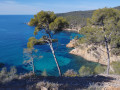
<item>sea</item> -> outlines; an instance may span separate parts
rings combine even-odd
[[[32,71],[32,67],[29,66],[31,65],[26,65],[23,63],[26,59],[27,61],[27,56],[24,55],[24,49],[28,48],[27,47],[27,43],[29,38],[32,37],[40,38],[45,34],[41,31],[39,32],[37,36],[35,36],[33,35],[34,29],[36,27],[31,27],[26,24],[26,23],[30,21],[31,18],[33,18],[33,15],[0,15],[0,63],[4,63],[8,70],[9,72],[10,67],[14,66],[17,68],[17,72],[20,74],[28,73],[28,72]],[[83,36],[77,33],[73,32],[71,32],[61,31],[61,32],[54,34],[53,37],[54,39],[58,39],[58,42],[53,43],[53,46],[55,51],[56,57],[60,66],[60,67],[62,74],[66,72],[68,70],[72,69],[77,72],[82,66],[87,66],[93,68],[97,65],[99,64],[97,63],[91,62],[86,60],[79,56],[69,54],[70,50],[72,50],[72,48],[67,48],[66,45],[67,44],[76,36],[82,37]],[[52,54],[50,48],[48,44],[44,44],[46,45],[36,45],[34,48],[38,51],[35,56],[36,56],[34,61],[35,67],[35,72],[39,74],[40,74],[44,71],[46,71],[48,76],[56,76],[60,75],[58,73],[57,67]],[[38,58],[39,57],[41,58]]]

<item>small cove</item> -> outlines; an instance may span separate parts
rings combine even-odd
[[[29,22],[28,21],[34,16],[30,15],[1,15],[0,18],[0,62],[5,63],[7,67],[14,66],[15,66],[18,68],[18,72],[21,73],[29,72],[31,69],[30,67],[26,67],[23,65],[23,61],[25,60],[23,53],[23,49],[27,47],[27,43],[29,38],[33,36],[34,28],[35,27],[31,27],[23,23]],[[79,34],[72,32],[61,31],[63,32],[61,32],[56,34],[52,37],[58,39],[58,42],[54,43],[53,44],[58,62],[60,65],[60,66],[62,73],[63,73],[69,69],[73,69],[76,71],[78,71],[80,67],[84,65],[85,66],[93,67],[97,65],[97,63],[90,62],[85,60],[81,57],[69,54],[70,48],[66,48],[66,44],[68,44],[72,38]],[[40,73],[45,70],[47,71],[48,75],[57,76],[58,74],[57,68],[54,60],[49,47],[48,45],[38,45],[34,47],[37,49],[38,49],[38,56],[42,56],[42,58],[38,59],[36,59],[35,67],[36,71],[40,72]],[[38,36],[36,36],[37,38],[41,37],[43,33],[40,32]]]

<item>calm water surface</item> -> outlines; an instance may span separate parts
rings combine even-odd
[[[34,30],[34,27],[31,27],[25,24],[26,22],[30,22],[28,21],[34,16],[26,15],[1,15],[0,18],[0,62],[5,63],[6,65],[6,67],[15,66],[17,67],[19,73],[29,72],[32,69],[29,67],[25,67],[27,66],[23,65],[23,61],[25,60],[23,53],[24,48],[26,48],[29,37],[34,36],[33,34]],[[75,33],[67,32],[62,31],[64,32],[57,33],[53,38],[57,38],[58,40],[58,42],[53,44],[58,61],[63,74],[66,70],[71,69],[75,69],[73,70],[78,71],[80,67],[84,65],[87,66],[93,67],[98,64],[90,62],[89,62],[78,56],[72,55],[68,53],[71,50],[68,48],[66,48],[66,44],[70,42],[69,41],[77,35],[79,34]],[[36,71],[43,72],[41,71],[46,70],[49,76],[50,75],[54,75],[54,76],[58,75],[58,73],[56,65],[52,55],[50,49],[48,45],[43,45],[39,46],[39,45],[34,47],[37,49],[38,49],[38,53],[35,55],[43,57],[40,59],[36,59],[35,67]],[[41,31],[36,38],[40,38],[43,34]]]

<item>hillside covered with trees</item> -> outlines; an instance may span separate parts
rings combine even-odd
[[[73,40],[76,40],[74,44],[76,45],[74,49],[71,51],[69,52],[72,54],[81,56],[86,59],[86,60],[100,63],[104,65],[107,65],[107,68],[104,70],[102,71],[107,71],[107,74],[113,73],[116,74],[120,74],[119,69],[120,71],[120,58],[119,60],[120,52],[120,11],[118,9],[108,8],[102,8],[104,9],[99,9],[93,12],[93,13],[92,17],[87,19],[87,25],[81,28],[79,32],[81,35],[85,35],[81,38],[77,39],[76,38]],[[68,45],[72,44],[72,40]],[[91,70],[86,70],[89,71]],[[96,71],[98,71],[97,69]],[[100,67],[99,68],[100,70]]]
[[[65,18],[66,18],[67,21],[71,24],[72,24],[73,27],[80,27],[78,26],[82,27],[86,25],[87,23],[87,18],[91,18],[93,13],[95,10],[90,10],[86,11],[76,11],[65,13],[61,13],[57,14],[57,16],[61,16]],[[116,7],[113,8],[120,10],[120,6]]]
[[[91,44],[95,43],[93,44],[98,44],[105,45],[105,36],[108,40],[107,41],[110,46],[112,50],[111,50],[113,54],[118,55],[120,55],[119,49],[120,47],[120,41],[119,43],[120,37],[120,11],[116,9],[109,8],[105,8],[103,9],[99,9],[95,11],[94,12],[92,18],[89,18],[87,22],[87,26],[82,28],[80,31],[80,33],[86,36],[86,38],[82,38],[81,41],[85,43]]]

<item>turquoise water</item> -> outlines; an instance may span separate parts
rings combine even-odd
[[[25,24],[25,23],[29,21],[33,16],[27,15],[1,15],[0,18],[0,62],[5,63],[6,65],[6,67],[15,66],[17,67],[19,73],[23,73],[28,72],[32,69],[29,67],[25,67],[27,66],[23,65],[23,61],[25,60],[23,53],[23,49],[27,47],[27,44],[29,37],[34,36],[33,34],[34,30],[34,27],[31,27]],[[74,33],[62,31],[63,32],[58,33],[52,37],[58,39],[58,42],[53,44],[58,62],[60,66],[62,73],[63,73],[69,69],[73,69],[76,71],[78,71],[81,66],[83,66],[83,65],[92,67],[96,65],[96,63],[89,62],[78,56],[72,55],[68,53],[71,50],[68,48],[66,48],[66,44],[70,42],[69,41],[77,35],[79,34],[75,33]],[[54,76],[58,75],[58,71],[54,60],[50,50],[49,45],[43,45],[39,46],[39,45],[34,47],[37,49],[38,49],[38,51],[37,55],[42,56],[42,58],[40,59],[36,59],[35,65],[35,69],[36,71],[41,73],[44,70],[46,70],[49,76],[50,75],[54,75]],[[41,31],[36,38],[38,38],[42,36],[43,34]]]

